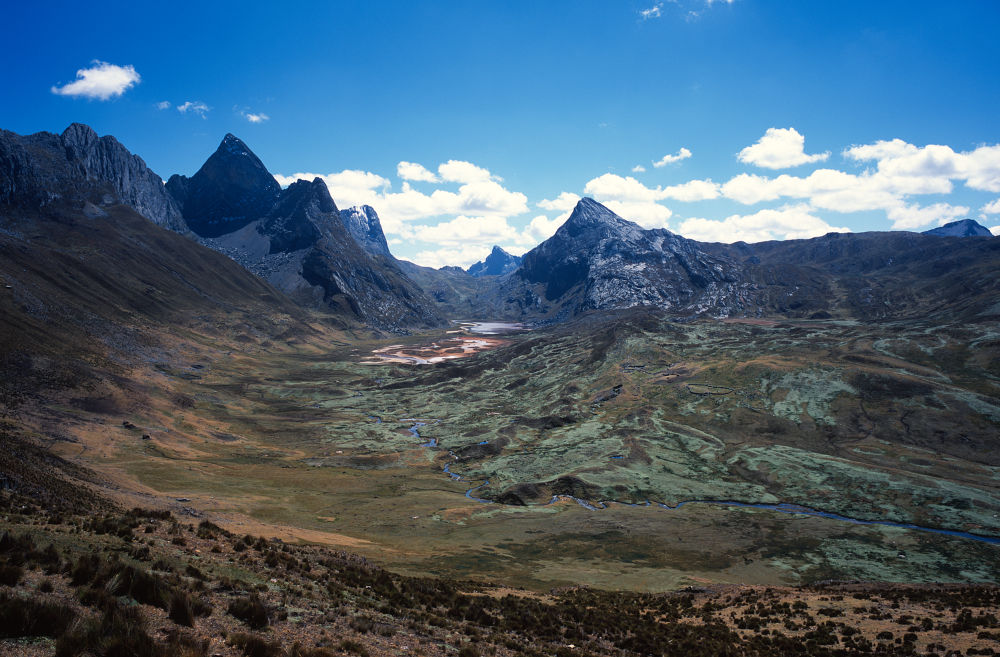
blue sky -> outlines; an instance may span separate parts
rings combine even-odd
[[[833,230],[925,229],[967,215],[990,227],[1000,225],[1000,2],[773,2],[758,0],[626,2],[328,2],[284,6],[271,3],[57,3],[7,7],[1,51],[0,127],[22,133],[63,130],[72,121],[86,122],[102,134],[113,134],[164,178],[173,173],[193,174],[228,131],[242,137],[283,183],[300,174],[323,175],[340,207],[367,202],[380,212],[394,254],[428,265],[468,264],[484,256],[494,242],[520,253],[553,232],[580,195],[592,195],[627,218],[703,240],[755,240],[810,236]]]

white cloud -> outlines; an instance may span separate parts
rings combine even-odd
[[[916,204],[910,205],[901,205],[887,210],[888,217],[893,223],[891,228],[901,230],[911,230],[921,228],[936,221],[940,225],[952,221],[969,213],[969,208],[964,206],[953,206],[947,203],[937,203],[922,207]]]
[[[492,178],[488,171],[472,164],[452,161],[441,166],[449,176],[468,178],[471,182],[460,185],[457,192],[437,188],[429,195],[414,189],[405,181],[399,192],[392,192],[390,180],[371,172],[348,170],[332,174],[296,173],[290,176],[274,175],[280,184],[287,185],[299,178],[310,179],[317,177],[323,178],[339,208],[365,204],[373,206],[379,214],[384,230],[388,233],[400,233],[405,223],[439,216],[512,217],[528,211],[527,198],[524,194],[508,190]]]
[[[177,110],[183,114],[190,112],[198,115],[204,118],[211,108],[201,101],[187,101],[184,103],[177,106]]]
[[[551,220],[545,215],[539,215],[533,218],[525,229],[525,236],[528,241],[536,242],[540,242],[545,240],[552,236],[563,223],[568,219],[569,213],[567,213]]]
[[[981,191],[1000,192],[1000,145],[981,146],[972,151],[957,153],[950,146],[930,144],[921,148],[898,139],[880,141],[870,145],[854,146],[843,151],[845,157],[859,161],[876,161],[879,174],[918,181],[962,179],[968,187]]]
[[[157,103],[156,102],[155,107],[159,110],[165,110],[170,108],[172,104],[168,101],[162,101]]]
[[[652,18],[659,18],[662,14],[663,3],[661,2],[655,4],[651,7],[639,11],[640,16],[644,21]]]
[[[803,164],[826,160],[830,156],[829,152],[809,155],[804,152],[804,137],[793,128],[775,128],[771,127],[756,143],[741,150],[737,158],[742,162],[766,168],[777,169],[799,166]]]
[[[710,180],[692,180],[682,184],[664,187],[661,191],[662,198],[669,198],[685,202],[690,202],[715,199],[719,197],[721,193],[719,184],[715,183]]]
[[[989,228],[989,229],[994,236],[1000,236],[1000,225],[996,226],[994,226]]]
[[[438,166],[438,172],[442,180],[453,182],[468,183],[495,180],[502,180],[492,175],[487,169],[479,167],[467,161],[451,160]]]
[[[590,180],[584,187],[584,192],[592,196],[621,216],[637,223],[646,228],[664,228],[668,219],[672,216],[671,210],[657,202],[669,196],[661,187],[649,188],[631,176],[624,177],[609,173]]]
[[[537,203],[537,206],[547,210],[556,211],[562,211],[567,212],[572,210],[580,200],[579,196],[575,194],[567,192],[562,192],[555,199],[547,200],[543,200]]]
[[[427,169],[421,164],[404,161],[400,161],[397,165],[397,175],[400,179],[412,181],[435,182],[439,182],[439,178],[432,172]]]
[[[250,122],[255,124],[263,122],[269,120],[270,117],[266,114],[262,113],[242,112],[242,116]]]
[[[673,213],[670,209],[657,203],[641,202],[633,202],[609,200],[604,202],[604,205],[620,216],[634,222],[647,229],[666,228],[667,222]]]
[[[428,249],[417,252],[411,259],[415,263],[422,266],[437,268],[447,265],[456,266],[467,268],[476,262],[483,260],[491,252],[491,246],[483,246],[478,244],[455,247],[447,247],[436,249]]]
[[[722,220],[711,220],[703,218],[690,218],[681,222],[677,232],[686,237],[702,241],[731,243],[739,241],[756,242],[780,239],[803,239],[820,236],[830,232],[850,232],[847,228],[831,226],[813,214],[813,210],[806,204],[796,204],[774,209],[763,209],[753,214],[747,215],[734,214]]]
[[[655,168],[662,168],[669,164],[675,163],[685,159],[690,158],[692,154],[690,150],[682,146],[676,154],[663,156],[660,160],[652,162]]]
[[[997,199],[982,206],[980,210],[984,215],[995,214],[1000,214],[1000,199]]]
[[[93,60],[91,68],[77,70],[77,80],[61,86],[51,86],[51,92],[60,95],[106,100],[120,96],[128,89],[140,82],[141,78],[133,66],[120,66],[97,60]]]
[[[638,201],[653,202],[662,198],[662,188],[649,188],[631,176],[622,177],[616,174],[606,173],[587,182],[584,188],[585,193],[594,196],[598,201],[613,200],[634,202]]]
[[[646,171],[646,169],[641,165],[636,165],[630,170],[634,173],[642,173]]]
[[[461,215],[449,220],[433,225],[413,226],[410,232],[413,238],[445,247],[456,247],[476,244],[488,248],[497,243],[519,241],[521,237],[516,229],[509,225],[505,217],[470,217]]]

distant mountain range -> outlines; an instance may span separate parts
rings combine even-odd
[[[512,272],[520,266],[522,259],[520,256],[515,256],[507,252],[499,246],[494,246],[490,254],[485,259],[474,264],[466,270],[469,274],[476,277],[489,276],[500,276]]]
[[[447,317],[505,318],[539,322],[558,322],[586,312],[640,306],[655,307],[676,318],[751,316],[875,319],[955,312],[972,319],[1000,315],[997,293],[1000,242],[974,220],[957,221],[922,234],[904,232],[832,234],[808,240],[726,244],[700,243],[664,230],[645,230],[591,199],[582,199],[556,234],[519,258],[496,246],[488,257],[465,271],[454,267],[433,269],[396,259],[391,253],[374,207],[338,208],[322,179],[300,180],[283,189],[246,144],[229,133],[193,177],[174,175],[166,183],[111,136],[99,137],[89,127],[75,123],[60,135],[0,133],[0,206],[5,227],[26,216],[103,222],[114,207],[125,206],[157,226],[186,236],[182,257],[218,261],[200,252],[195,242],[231,258],[301,307],[314,308],[386,330],[399,331],[444,325]],[[149,255],[169,269],[180,252],[169,249]],[[30,248],[44,249],[43,235]]]
[[[939,236],[966,237],[993,237],[991,231],[974,220],[970,219],[963,219],[957,221],[951,222],[934,229],[923,231],[923,234]]]

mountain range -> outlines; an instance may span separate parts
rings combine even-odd
[[[193,176],[172,175],[166,183],[112,136],[100,137],[86,125],[73,124],[60,135],[45,133],[23,136],[5,131],[0,135],[0,201],[7,217],[22,213],[95,219],[112,207],[127,207],[156,226],[185,236],[187,258],[195,243],[228,256],[300,307],[322,310],[382,330],[400,332],[445,324],[447,317],[456,315],[548,323],[562,321],[587,312],[648,306],[680,319],[702,316],[872,319],[958,312],[971,319],[997,316],[995,269],[1000,255],[1000,241],[973,220],[958,221],[924,233],[834,233],[807,240],[725,244],[701,243],[663,229],[645,230],[590,198],[583,198],[556,233],[520,258],[496,246],[487,258],[464,271],[453,267],[433,269],[396,259],[390,252],[377,212],[370,206],[339,209],[322,179],[296,181],[283,189],[245,142],[229,133]],[[167,267],[175,254],[165,251],[155,256]]]

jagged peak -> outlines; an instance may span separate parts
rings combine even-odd
[[[324,180],[317,176],[311,181],[300,178],[281,191],[277,204],[271,214],[287,211],[286,206],[290,201],[295,203],[306,202],[316,202],[319,210],[326,213],[339,212],[335,203]]]
[[[248,157],[259,163],[261,162],[254,152],[240,139],[231,133],[227,133],[224,137],[215,153],[224,153],[236,156],[243,156]]]
[[[631,237],[636,237],[643,229],[638,225],[621,217],[607,207],[591,198],[587,197],[580,199],[567,220],[556,233],[568,234],[574,237],[582,233],[597,230],[619,234],[629,233]]]
[[[89,126],[82,123],[74,122],[67,127],[60,136],[63,143],[69,146],[81,148],[87,148],[95,142],[99,140],[98,134]]]

